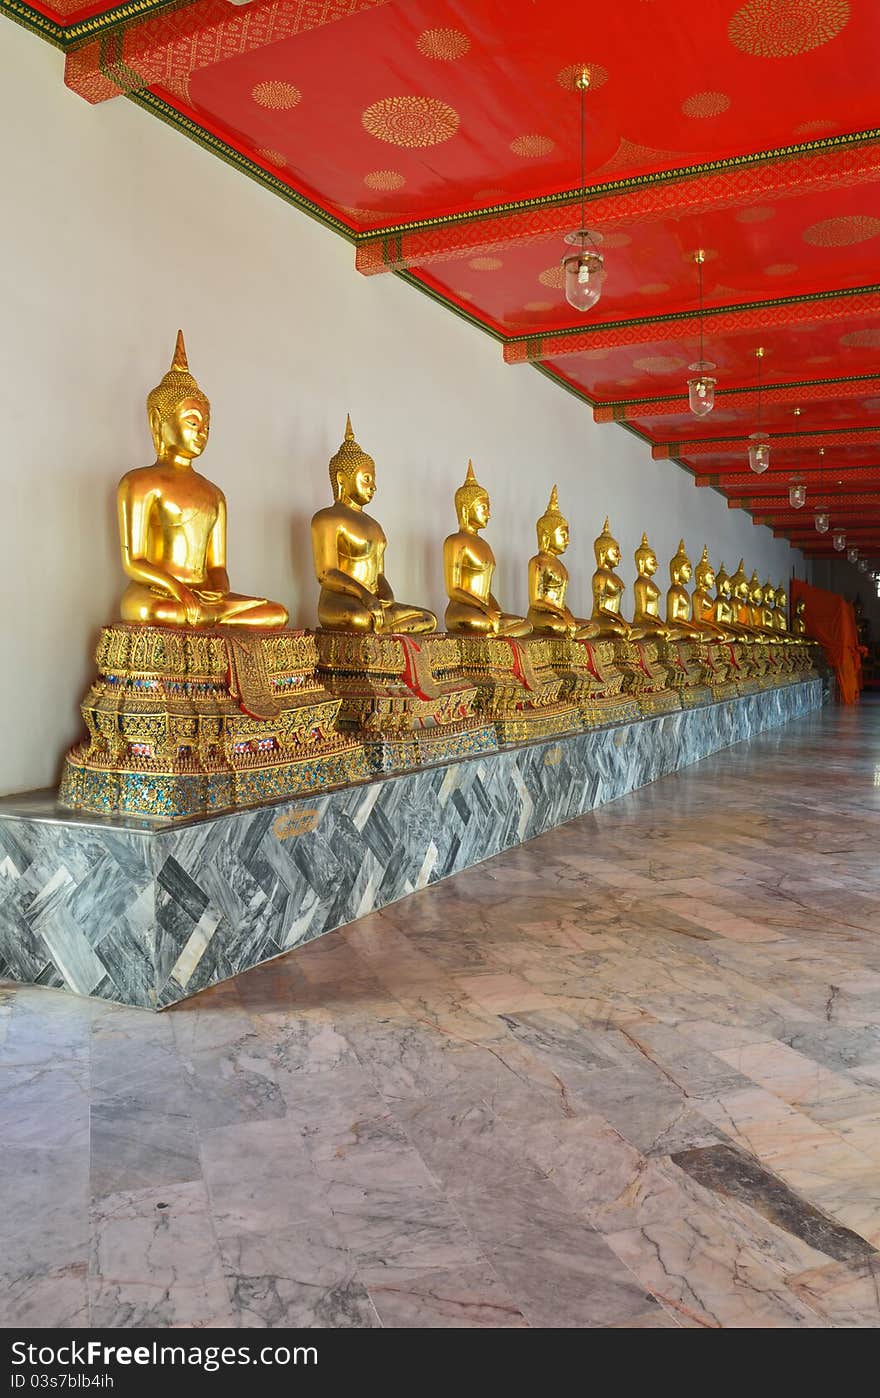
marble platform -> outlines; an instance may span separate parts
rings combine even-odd
[[[708,755],[822,706],[828,690],[816,679],[741,698],[505,750],[488,756],[387,776],[319,796],[167,826],[63,812],[46,793],[0,801],[0,977],[151,1009],[161,1009],[565,822]]]

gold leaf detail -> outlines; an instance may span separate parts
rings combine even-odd
[[[372,190],[382,191],[386,190],[391,191],[401,189],[406,183],[406,178],[398,172],[390,170],[381,170],[368,173],[364,176],[363,183]]]
[[[693,94],[682,103],[682,110],[685,116],[696,119],[705,119],[717,116],[728,110],[732,102],[727,94],[709,91]]]
[[[585,68],[589,70],[590,78],[590,91],[598,89],[608,81],[609,73],[605,67],[596,63],[582,62],[568,65],[558,72],[556,79],[557,83],[567,91],[576,91],[575,82]]]
[[[378,139],[394,145],[410,148],[431,146],[451,139],[458,131],[460,119],[455,109],[438,99],[424,96],[395,96],[382,99],[368,106],[362,114],[362,124],[367,132]]]
[[[516,155],[528,158],[538,158],[549,154],[554,149],[555,143],[552,138],[534,133],[529,133],[515,138],[510,144],[511,151]]]
[[[417,41],[417,47],[424,56],[439,61],[451,61],[464,55],[470,48],[470,40],[466,34],[454,28],[434,28],[423,31]]]
[[[297,106],[301,100],[301,92],[297,87],[287,82],[275,80],[268,80],[257,83],[253,88],[251,95],[253,99],[258,105],[271,110],[289,110]]]
[[[495,271],[499,269],[503,266],[503,261],[499,258],[488,256],[479,256],[470,260],[468,264],[471,269],[478,271]]]
[[[804,232],[803,237],[806,242],[816,246],[825,247],[847,246],[867,241],[880,234],[880,219],[863,215],[849,215],[834,217],[814,224]]]
[[[758,57],[771,58],[788,57],[802,54],[831,41],[846,25],[850,17],[850,0],[749,0],[733,15],[728,26],[728,35],[731,43],[745,53]]]

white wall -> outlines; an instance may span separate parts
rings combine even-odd
[[[123,580],[117,554],[114,486],[124,471],[152,460],[143,400],[169,364],[176,328],[184,326],[192,369],[212,401],[212,434],[202,467],[227,493],[230,515],[229,560],[232,587],[285,601],[295,622],[314,625],[315,592],[307,520],[330,497],[326,464],[341,438],[348,409],[361,444],[376,457],[379,489],[373,507],[389,535],[388,574],[398,597],[443,609],[440,544],[455,522],[452,499],[470,454],[492,497],[491,541],[499,558],[496,593],[509,611],[526,608],[526,561],[535,548],[534,525],[555,480],[573,529],[571,604],[587,611],[593,540],[607,511],[624,550],[624,580],[633,580],[632,552],[646,526],[664,568],[682,533],[694,554],[708,541],[713,558],[734,566],[742,553],[763,577],[784,578],[800,557],[668,462],[652,462],[648,448],[618,426],[594,426],[589,409],[526,366],[504,366],[498,344],[391,276],[361,278],[350,246],[122,98],[93,108],[62,86],[62,55],[8,21],[0,24],[0,147],[5,203],[0,239],[0,356],[5,398],[0,466],[3,671],[0,698],[0,792],[32,788],[55,781],[63,750],[79,734],[78,704],[92,673],[91,652],[99,625],[115,616]]]

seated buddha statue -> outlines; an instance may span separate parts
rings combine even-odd
[[[799,598],[794,605],[794,615],[792,621],[791,630],[794,635],[801,636],[806,636],[805,611],[805,599]]]
[[[383,569],[387,540],[381,525],[364,510],[375,494],[375,462],[357,445],[348,416],[343,443],[328,464],[334,504],[315,513],[311,526],[315,570],[320,586],[318,617],[323,629],[383,633],[424,633],[436,630],[436,616],[426,609],[396,601]]]
[[[760,640],[764,638],[759,628],[754,621],[752,587],[745,573],[744,560],[741,559],[735,572],[730,578],[735,612],[735,624],[744,637]]]
[[[647,538],[647,534],[643,533],[641,542],[634,555],[637,573],[634,590],[633,636],[652,638],[665,641],[684,639],[688,633],[685,627],[662,620],[660,613],[660,588],[652,579],[658,568],[657,557]]]
[[[781,584],[775,591],[774,625],[779,632],[788,634],[789,630],[788,623],[788,598],[785,586]]]
[[[597,566],[592,579],[593,608],[592,619],[598,626],[598,635],[603,638],[635,639],[643,633],[634,629],[620,614],[621,597],[626,587],[615,571],[621,560],[620,546],[610,532],[609,521],[607,517],[602,532],[594,542],[594,550]]]
[[[733,597],[732,579],[728,574],[722,561],[716,576],[715,621],[738,639],[742,636],[742,630],[737,621],[736,604]]]
[[[762,626],[769,631],[777,631],[775,611],[776,603],[776,592],[769,578],[763,586]]]
[[[765,604],[764,589],[758,577],[757,570],[754,569],[748,584],[749,590],[749,607],[752,626],[760,632],[765,632],[764,611]]]
[[[719,640],[719,630],[712,622],[701,618],[697,610],[697,590],[692,601],[686,587],[692,576],[692,566],[682,539],[669,565],[671,585],[667,592],[666,603],[667,622],[669,626],[677,628],[683,636],[700,641]],[[714,583],[714,574],[708,564],[707,552],[704,547],[702,563],[709,567],[709,573]],[[710,608],[715,605],[709,601]]]
[[[117,501],[123,568],[131,580],[122,597],[121,614],[124,622],[199,627],[227,624],[257,628],[284,628],[289,616],[282,604],[231,592],[226,566],[227,507],[223,492],[193,468],[193,461],[201,455],[209,438],[210,404],[189,372],[183,337],[179,330],[171,368],[147,397],[148,420],[156,452],[155,464],[128,472],[119,483]]]
[[[716,584],[715,572],[709,560],[707,546],[704,546],[701,557],[694,572],[695,586],[692,598],[692,614],[694,622],[701,629],[704,639],[717,641],[730,640],[734,634],[716,620],[717,610],[717,600],[710,595]]]
[[[490,518],[490,500],[487,492],[477,481],[470,460],[465,481],[455,492],[455,505],[459,526],[459,531],[445,539],[443,552],[444,578],[449,601],[444,615],[448,632],[490,636],[523,637],[531,633],[531,626],[526,619],[503,612],[491,589],[496,563],[494,553],[489,544],[479,537],[479,531],[486,527]]]
[[[569,571],[560,558],[569,546],[569,524],[559,509],[557,488],[554,484],[547,509],[537,522],[538,553],[530,559],[528,567],[529,608],[527,618],[535,634],[573,637],[577,639],[589,639],[598,635],[599,628],[596,623],[575,617],[566,604],[566,595],[569,582]]]

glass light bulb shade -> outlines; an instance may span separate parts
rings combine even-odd
[[[794,481],[790,484],[789,495],[789,500],[792,507],[796,509],[802,508],[806,502],[806,484],[801,481]]]
[[[851,563],[856,563],[859,558],[859,548],[853,546],[848,549],[847,554],[848,561]]]
[[[823,534],[828,532],[830,525],[830,518],[828,512],[823,510],[817,510],[814,517],[815,527],[818,532]]]
[[[584,250],[563,259],[565,296],[569,304],[578,311],[585,312],[591,309],[599,300],[605,279],[604,258],[598,253]]]
[[[750,469],[756,474],[761,474],[766,471],[770,463],[770,444],[762,434],[756,433],[750,437],[751,444],[748,451]]]
[[[832,538],[833,546],[836,551],[842,552],[846,546],[846,538],[845,531],[838,529],[833,531]]]
[[[715,401],[715,391],[717,380],[710,375],[701,372],[698,377],[692,378],[687,381],[688,386],[689,408],[692,414],[698,417],[706,416],[712,411]]]

